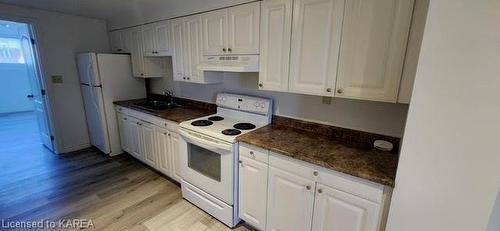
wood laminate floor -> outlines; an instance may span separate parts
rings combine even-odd
[[[54,221],[67,218],[77,218],[92,219],[95,230],[231,230],[220,222],[188,202],[181,197],[180,187],[172,182],[166,177],[151,169],[126,154],[113,157],[108,157],[93,149],[84,150],[69,154],[57,155],[44,148],[37,135],[36,125],[33,115],[20,114],[18,115],[0,116],[0,219],[7,221],[36,221],[42,219],[48,219]],[[240,225],[233,230],[249,230],[247,227]]]

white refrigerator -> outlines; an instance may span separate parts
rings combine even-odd
[[[116,115],[113,102],[116,101],[142,98],[146,98],[146,92],[144,80],[132,76],[131,60],[130,55],[113,54],[87,53],[77,54],[77,60],[81,89],[84,102],[85,111],[90,141],[91,144],[99,149],[106,154],[113,155],[121,154],[123,152],[121,148]]]

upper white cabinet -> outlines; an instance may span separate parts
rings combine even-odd
[[[227,41],[227,10],[223,9],[202,14],[203,32],[203,55],[213,55],[226,54],[228,46]]]
[[[344,10],[344,0],[294,0],[292,32],[290,70],[290,83],[289,87],[291,92],[328,96],[334,96],[334,91],[336,78],[338,58],[342,28],[342,22]]]
[[[411,19],[414,0],[267,0],[262,2],[261,12],[260,57],[259,89],[291,92],[314,95],[392,102],[397,101]]]
[[[172,51],[173,55],[172,59],[173,69],[173,80],[178,81],[206,84],[213,83],[218,83],[223,81],[223,75],[219,72],[204,72],[197,69],[202,59],[203,46],[202,37],[202,19],[200,15],[195,15],[189,17],[179,18],[171,21],[171,25],[172,37],[171,35],[172,45]]]
[[[278,91],[288,91],[289,62],[290,56],[291,25],[292,23],[292,9],[293,5],[292,0],[268,0],[261,3],[260,45],[259,84],[259,89]]]
[[[127,44],[126,39],[125,31],[123,30],[116,30],[118,31],[113,31],[109,33],[110,43],[112,52],[119,53],[125,53],[129,52],[129,51],[126,45]]]
[[[260,16],[260,2],[255,2],[253,3],[247,4],[229,8],[227,9],[228,21],[228,52],[231,54],[259,54],[259,38],[260,30],[259,32]]]
[[[184,42],[183,25],[183,19],[179,18],[171,21],[172,37],[171,35],[172,51],[173,55],[172,59],[173,73],[173,80],[180,81],[185,80],[184,69],[184,50],[183,46]]]
[[[166,67],[166,60],[162,57],[150,57],[144,56],[144,42],[143,29],[140,27],[135,27],[126,30],[127,43],[127,47],[129,48],[131,56],[133,76],[138,77],[147,78],[158,77],[162,77],[166,75],[167,68]]]
[[[202,14],[203,34],[203,55],[215,55],[238,54],[259,54],[259,33],[260,11],[260,1],[252,3],[215,11]]]
[[[170,21],[163,21],[152,24],[142,25],[143,43],[143,48],[144,56],[168,56],[172,55],[170,47],[170,35],[169,37],[170,29]]]
[[[341,97],[390,102],[396,102],[397,100],[406,48],[413,7],[413,0],[350,0],[346,2],[339,63],[336,90],[336,96]]]
[[[377,231],[379,226],[380,205],[378,204],[364,199],[335,189],[318,183],[316,187],[316,193],[314,205],[314,212],[312,230],[317,231],[341,230],[344,231]]]

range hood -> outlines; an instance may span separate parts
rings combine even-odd
[[[202,62],[197,66],[199,70],[206,71],[229,72],[259,72],[259,55],[229,55],[219,56],[213,55],[215,56],[204,56]]]

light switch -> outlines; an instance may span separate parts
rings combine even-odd
[[[52,83],[58,84],[62,84],[63,82],[63,76],[59,75],[53,75],[52,77],[51,75],[52,81]]]

